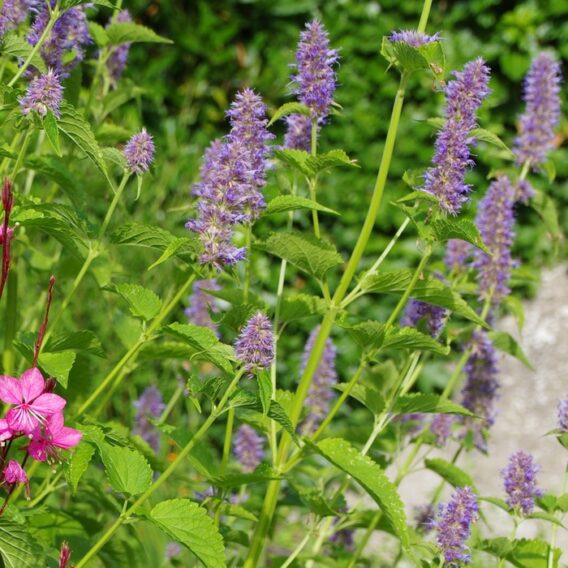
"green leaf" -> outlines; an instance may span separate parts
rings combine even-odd
[[[453,414],[468,416],[474,416],[474,414],[464,407],[456,403],[432,394],[417,393],[399,397],[394,407],[394,412],[398,414],[428,413]]]
[[[489,330],[489,327],[479,316],[463,299],[460,295],[436,279],[428,278],[417,283],[411,295],[414,298],[446,308]],[[412,270],[401,270],[392,272],[364,276],[361,281],[362,291],[373,293],[404,293],[412,278]]]
[[[333,150],[314,156],[310,155],[306,160],[305,165],[311,171],[312,175],[316,175],[327,169],[340,166],[347,166],[358,167],[356,163],[341,149],[333,149]]]
[[[519,331],[522,331],[524,326],[525,321],[525,317],[523,304],[521,300],[515,296],[510,295],[503,299],[503,303],[509,312],[513,314],[516,318],[517,324]]]
[[[270,126],[283,117],[293,114],[299,114],[309,116],[311,115],[311,109],[305,105],[297,102],[288,102],[279,107],[275,112],[268,124]]]
[[[385,36],[382,43],[381,54],[390,63],[406,73],[411,73],[415,71],[422,70],[430,71],[437,80],[443,79],[445,64],[445,56],[442,44],[438,41],[432,42],[419,47],[413,47],[404,42],[392,42]]]
[[[127,166],[127,162],[124,154],[117,149],[113,148],[106,147],[102,149],[102,153],[105,161],[117,166],[122,170],[126,170]]]
[[[61,10],[64,11],[81,4],[92,3],[92,4],[104,6],[109,8],[116,9],[116,6],[109,0],[62,0],[61,5]]]
[[[529,203],[542,219],[553,240],[558,242],[562,237],[562,232],[560,228],[556,206],[553,200],[543,192],[535,189],[535,194]]]
[[[318,280],[322,280],[329,270],[342,263],[342,259],[332,244],[328,242],[310,235],[303,235],[296,233],[274,233],[261,245],[262,249],[280,258],[284,259],[301,270],[313,276]]]
[[[296,294],[284,297],[281,304],[280,315],[281,321],[291,321],[301,319],[315,315],[321,315],[325,314],[326,308],[326,302],[322,298],[305,294]]]
[[[257,382],[259,390],[259,394],[262,407],[263,416],[267,416],[269,411],[273,392],[273,386],[270,374],[266,369],[257,374]]]
[[[190,239],[186,237],[182,237],[180,238],[176,238],[174,241],[170,242],[162,254],[154,263],[149,266],[147,270],[149,271],[161,264],[176,254],[181,250],[179,249],[187,248],[188,243],[190,243]]]
[[[2,55],[12,56],[21,60],[26,60],[32,52],[33,46],[22,37],[19,36],[15,33],[8,33],[3,37],[2,50]],[[47,72],[47,68],[42,58],[38,52],[32,59],[31,64],[38,69],[42,74]]]
[[[234,349],[228,345],[221,343],[214,333],[208,328],[191,324],[181,324],[176,322],[165,327],[162,331],[184,341],[192,350],[192,359],[209,361],[222,370],[228,373],[232,372],[232,366],[231,361],[234,360]]]
[[[500,350],[511,355],[519,360],[527,367],[532,370],[534,369],[521,347],[513,337],[509,333],[501,331],[490,331],[488,335],[495,347]]]
[[[274,151],[274,157],[303,174],[310,177],[313,173],[306,163],[311,154],[303,150],[291,149],[279,149]]]
[[[258,522],[258,517],[244,507],[239,505],[234,504],[224,501],[216,500],[215,503],[218,504],[219,510],[221,515],[225,515],[227,516],[234,517],[254,522]]]
[[[93,163],[106,178],[109,180],[101,149],[98,144],[92,131],[90,125],[77,111],[73,106],[64,101],[61,105],[61,115],[57,123],[59,130],[62,132],[90,158]]]
[[[483,242],[476,226],[473,222],[468,219],[458,218],[435,219],[429,226],[432,230],[434,237],[439,241],[444,242],[451,239],[459,239],[467,242],[482,250],[487,254],[491,254],[489,250]]]
[[[280,475],[267,464],[263,463],[258,466],[254,472],[248,473],[230,473],[222,476],[214,477],[210,477],[211,484],[222,489],[229,489],[246,485],[278,479],[282,479],[282,476]]]
[[[479,501],[484,501],[490,503],[508,513],[510,512],[510,508],[504,500],[499,498],[491,497],[478,497]]]
[[[25,526],[3,517],[0,520],[0,552],[5,568],[38,568],[38,563],[43,566],[43,561],[40,548],[36,540],[30,535]]]
[[[392,526],[403,547],[408,550],[410,545],[409,534],[403,504],[395,486],[388,478],[380,466],[367,456],[363,456],[360,452],[345,440],[338,438],[328,438],[314,446],[320,454],[337,467],[355,479],[375,501],[380,507]]]
[[[38,361],[39,367],[43,369],[47,375],[55,378],[63,387],[67,388],[69,374],[72,368],[76,358],[76,353],[72,351],[61,351],[56,353],[44,352],[40,353]]]
[[[82,440],[78,446],[73,451],[72,455],[64,466],[64,472],[67,482],[71,488],[73,494],[76,494],[79,481],[87,470],[90,463],[95,452],[95,447],[91,444]]]
[[[531,519],[535,519],[544,520],[556,525],[566,530],[566,526],[553,514],[545,512],[535,512],[528,515],[527,514],[527,518]]]
[[[268,215],[301,209],[314,210],[327,213],[334,215],[339,215],[339,213],[316,202],[306,198],[298,196],[286,195],[280,195],[271,200],[263,214],[264,215]]]
[[[490,144],[504,151],[504,159],[513,160],[515,159],[515,155],[512,151],[497,135],[490,131],[482,128],[476,128],[471,131],[471,136],[476,139],[483,142]]]
[[[406,327],[402,328],[390,327],[387,332],[382,347],[385,349],[389,348],[394,349],[407,349],[429,351],[443,355],[447,355],[450,351],[450,348],[441,344],[434,338],[429,335],[424,334],[412,327]]]
[[[83,330],[76,332],[60,334],[54,337],[50,338],[44,348],[48,352],[71,351],[90,353],[99,357],[106,357],[101,343],[97,336],[92,332],[88,330]]]
[[[339,514],[337,509],[330,503],[328,501],[322,491],[315,487],[306,487],[297,482],[291,482],[291,486],[301,500],[311,512],[321,517],[332,516],[336,516]]]
[[[152,469],[142,454],[138,451],[130,448],[118,446],[114,446],[105,442],[99,445],[99,449],[109,482],[113,489],[128,496],[133,496],[141,494],[149,488],[152,482]]]
[[[159,312],[162,306],[162,302],[158,296],[152,291],[137,284],[124,283],[115,286],[114,289],[129,305],[130,311],[133,316],[141,318],[146,321],[153,319]]]
[[[109,43],[109,39],[104,27],[99,24],[95,22],[89,21],[88,24],[89,32],[95,43],[99,47],[104,47]]]
[[[482,540],[476,544],[476,549],[489,553],[496,557],[505,559],[517,568],[557,568],[561,552],[558,548],[553,549],[552,560],[552,564],[548,563],[549,544],[545,541],[538,539],[527,539],[513,540],[512,542],[508,539],[501,537],[501,538]]]
[[[375,415],[378,416],[384,409],[386,405],[384,397],[375,389],[369,386],[361,384],[356,384],[351,388],[350,396],[362,404]],[[334,388],[342,392],[344,392],[347,387],[347,383],[334,384]]]
[[[386,330],[384,324],[374,321],[366,321],[347,328],[347,332],[364,351],[372,351],[378,349],[383,346]]]
[[[149,28],[132,22],[114,22],[105,28],[108,39],[109,45],[118,45],[126,43],[144,42],[155,43],[163,43],[170,44],[174,42],[157,34]]]
[[[474,482],[470,475],[462,470],[456,465],[439,458],[434,459],[426,459],[424,463],[427,469],[433,471],[454,487],[469,487],[476,491]]]
[[[186,546],[207,568],[226,568],[223,539],[214,522],[209,516],[206,510],[197,504],[186,499],[173,499],[164,501],[158,504],[151,510],[149,518],[170,537]]]
[[[546,173],[549,183],[553,183],[555,181],[557,173],[555,164],[553,160],[549,159],[543,163],[542,166],[544,172]]]
[[[59,132],[56,119],[54,115],[50,109],[47,113],[43,120],[43,126],[48,140],[54,151],[58,157],[62,156],[60,144],[59,139]]]

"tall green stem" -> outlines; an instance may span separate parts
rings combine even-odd
[[[201,439],[215,421],[222,413],[231,395],[234,391],[243,373],[242,369],[237,374],[227,389],[223,397],[218,405],[211,413],[207,419],[188,443],[181,451],[176,458],[155,482],[127,509],[120,516],[93,546],[74,568],[81,568],[87,564],[112,537],[118,528],[134,514],[167,480],[174,472],[177,468],[186,458],[194,447]]]

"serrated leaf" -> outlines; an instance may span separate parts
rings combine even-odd
[[[442,307],[462,316],[487,329],[489,327],[459,294],[435,279],[428,278],[417,283],[412,293],[413,298]],[[412,273],[409,269],[391,272],[364,276],[361,281],[361,287],[365,292],[376,293],[404,293],[412,278]]]
[[[404,506],[395,486],[388,478],[380,466],[367,456],[363,456],[360,452],[345,440],[338,438],[329,438],[318,443],[315,447],[320,454],[337,467],[349,475],[360,484],[379,506],[392,526],[395,533],[399,539],[403,548],[408,550],[410,546],[410,539],[404,511]]]
[[[61,351],[56,353],[44,352],[40,353],[38,361],[39,367],[44,370],[46,374],[54,378],[65,388],[67,388],[69,374],[72,368],[76,358],[76,353],[72,351]]]
[[[259,394],[262,407],[263,416],[267,416],[269,411],[272,397],[273,387],[270,374],[266,369],[257,374],[257,382],[259,390]]]
[[[61,10],[64,11],[69,9],[75,6],[88,3],[102,6],[107,7],[112,9],[116,9],[116,6],[109,0],[61,0]]]
[[[92,332],[88,330],[82,330],[77,332],[61,334],[51,338],[46,344],[45,349],[48,352],[69,351],[84,352],[105,358],[105,353],[101,343],[97,336]]]
[[[152,291],[137,284],[124,283],[115,286],[114,290],[128,303],[131,314],[135,317],[139,317],[146,321],[153,319],[159,312],[163,303],[158,296]]]
[[[169,536],[185,546],[208,568],[226,568],[223,539],[212,519],[208,515],[207,510],[197,504],[186,499],[173,499],[164,501],[158,504],[151,510],[149,518]]]
[[[552,560],[552,564],[548,564],[548,557],[550,548],[549,544],[545,541],[537,539],[523,539],[511,541],[505,538],[481,540],[476,544],[476,548],[500,558],[505,559],[517,568],[557,568],[559,558],[562,552],[557,548],[553,549]]]
[[[447,355],[450,351],[450,348],[441,344],[434,338],[429,335],[424,334],[412,327],[396,328],[398,327],[390,327],[386,333],[382,347],[385,349],[389,348],[394,349],[407,349],[429,351],[443,355]]]
[[[541,166],[544,172],[546,173],[549,183],[553,183],[555,181],[557,173],[556,171],[556,167],[554,162],[552,159],[548,159]]]
[[[305,294],[296,294],[291,296],[285,296],[282,301],[280,311],[280,319],[283,321],[291,321],[315,315],[323,315],[326,310],[326,303],[322,298]]]
[[[102,149],[102,153],[104,160],[118,166],[121,170],[125,170],[127,167],[127,163],[124,154],[115,148],[106,147]]]
[[[303,104],[298,102],[288,102],[279,107],[275,112],[268,124],[270,126],[280,119],[286,116],[293,114],[299,114],[303,115],[310,116],[312,112],[310,108]]]
[[[314,210],[335,215],[339,215],[339,213],[332,209],[326,207],[312,200],[300,196],[284,195],[280,195],[271,200],[262,215],[268,215],[301,209]]]
[[[98,144],[92,131],[90,125],[77,111],[73,106],[64,101],[60,106],[61,115],[57,123],[59,130],[64,134],[88,156],[100,172],[109,180],[101,149]]]
[[[291,482],[291,486],[301,500],[311,512],[321,517],[332,516],[336,516],[339,514],[337,509],[328,502],[321,490],[315,487],[306,487],[296,482]]]
[[[99,47],[104,47],[109,43],[109,39],[104,27],[99,24],[95,22],[89,21],[88,24],[89,32],[95,43]]]
[[[416,393],[399,397],[396,402],[393,411],[398,414],[428,413],[453,414],[468,416],[474,416],[474,414],[463,406],[433,394]]]
[[[308,177],[314,173],[307,167],[306,163],[311,154],[303,150],[291,149],[278,149],[274,151],[274,157]]]
[[[351,389],[350,396],[362,404],[375,415],[378,416],[384,409],[386,404],[383,395],[373,388],[363,384],[355,384]],[[347,387],[347,383],[341,383],[334,386],[334,388],[342,392],[344,392]]]
[[[470,475],[454,464],[439,458],[434,459],[427,459],[424,461],[426,468],[436,473],[454,487],[469,487],[476,491],[474,482]]]
[[[73,494],[76,494],[79,482],[82,477],[87,470],[90,463],[95,452],[95,447],[91,444],[82,440],[78,446],[73,451],[64,468],[65,477],[71,488]]]
[[[297,233],[274,233],[261,245],[262,249],[278,257],[286,260],[291,264],[320,280],[324,278],[329,270],[341,264],[342,258],[330,242],[307,235],[301,235]]]
[[[448,218],[444,219],[439,219],[435,220],[429,225],[436,240],[443,242],[453,239],[459,239],[467,242],[482,250],[489,255],[491,253],[484,243],[475,224],[468,219],[461,219]]]
[[[489,331],[488,335],[495,347],[500,350],[511,355],[519,360],[529,369],[534,370],[534,369],[521,347],[513,337],[509,333],[502,331]]]
[[[336,149],[314,156],[310,155],[306,160],[305,164],[312,174],[313,175],[319,174],[327,169],[335,167],[341,167],[345,166],[358,167],[356,163],[341,149]]]
[[[385,36],[382,43],[381,54],[390,64],[394,65],[402,71],[409,73],[420,70],[429,70],[437,80],[443,79],[445,64],[445,55],[441,42],[436,41],[417,47],[413,47],[404,42],[392,42]]]
[[[246,485],[279,479],[283,477],[280,475],[266,463],[262,463],[256,468],[254,472],[248,473],[231,473],[220,476],[214,476],[209,478],[213,486],[223,489],[229,489]]]
[[[133,22],[114,22],[105,28],[109,45],[118,45],[126,43],[144,42],[155,43],[160,43],[173,44],[171,40],[158,35],[151,29]]]
[[[374,321],[366,321],[347,328],[347,332],[362,349],[366,351],[379,349],[384,344],[386,329],[384,324]]]
[[[488,130],[481,128],[474,128],[471,132],[472,137],[479,141],[485,142],[494,146],[502,150],[506,153],[505,159],[514,160],[515,156],[509,147],[494,133]]]
[[[32,52],[33,46],[22,37],[19,36],[15,33],[8,33],[3,37],[2,48],[2,54],[15,57],[16,59],[26,60]],[[37,53],[32,59],[31,64],[42,73],[47,73],[47,68],[39,53]]]
[[[60,144],[59,139],[59,132],[56,119],[52,111],[48,109],[47,115],[42,120],[44,129],[48,140],[54,151],[58,157],[62,156]]]
[[[217,503],[219,503],[219,508],[220,514],[225,516],[234,517],[254,522],[258,522],[258,517],[244,507],[239,505],[217,500]]]
[[[0,552],[5,568],[37,568],[39,562],[43,565],[41,550],[36,540],[30,535],[25,526],[5,518],[0,518]]]
[[[208,328],[191,324],[187,324],[173,323],[163,329],[164,332],[184,341],[192,350],[191,358],[208,361],[220,368],[228,373],[232,372],[232,366],[231,361],[234,360],[234,349],[228,345],[221,343],[213,332]]]
[[[139,451],[130,448],[118,446],[113,446],[105,442],[99,445],[99,449],[109,482],[113,489],[128,496],[134,496],[143,493],[152,484],[152,470],[147,461]]]
[[[556,525],[566,530],[566,526],[554,515],[550,513],[544,512],[535,512],[530,514],[525,518],[531,519],[535,519],[544,520],[551,523]]]
[[[149,271],[166,261],[177,253],[178,251],[184,247],[186,247],[189,240],[191,240],[186,237],[176,239],[170,243],[168,245],[162,254],[154,263],[149,266],[147,270]]]

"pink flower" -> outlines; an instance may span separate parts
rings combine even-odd
[[[80,441],[83,433],[78,430],[64,426],[64,419],[62,413],[57,413],[50,416],[45,422],[43,433],[39,427],[36,430],[32,441],[27,448],[28,454],[37,461],[59,460],[58,449],[69,449],[77,445]]]
[[[13,434],[12,430],[8,424],[7,420],[3,419],[0,419],[0,442],[3,442],[11,438],[12,438]]]
[[[66,401],[60,396],[45,392],[45,382],[42,375],[38,369],[34,367],[25,371],[19,379],[7,376],[0,376],[0,400],[8,404],[14,405],[6,415],[6,421],[12,431],[27,434],[32,434],[39,424],[44,422],[45,418],[59,412],[64,408]]]
[[[28,482],[28,478],[24,470],[16,460],[10,460],[5,468],[3,472],[3,479],[6,484],[10,485]]]

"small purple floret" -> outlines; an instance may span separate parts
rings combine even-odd
[[[516,192],[515,197],[515,201],[525,204],[526,206],[530,201],[536,194],[535,190],[529,181],[522,179],[517,182],[515,190]]]
[[[446,562],[450,566],[458,566],[462,563],[470,563],[471,559],[466,542],[471,532],[471,525],[477,521],[479,517],[477,499],[470,487],[463,487],[456,490],[447,504],[440,506],[439,515],[439,520],[434,521],[433,525],[437,532],[436,540]]]
[[[335,366],[336,350],[332,341],[328,338],[325,344],[324,350],[317,368],[313,376],[304,405],[307,410],[307,414],[305,419],[301,426],[301,430],[302,434],[307,435],[313,434],[327,415],[329,413],[331,401],[335,398],[334,386],[337,382],[337,374]],[[312,351],[319,332],[319,325],[311,333],[306,344],[302,362],[301,373],[303,373]]]
[[[521,165],[527,161],[531,164],[533,170],[538,170],[540,165],[546,160],[547,153],[554,148],[555,130],[560,120],[560,84],[561,76],[559,63],[548,53],[540,53],[534,60],[525,80],[524,89],[524,97],[526,108],[519,121],[519,134],[514,143],[514,149],[517,159],[517,163]]]
[[[323,121],[327,116],[333,101],[333,97],[336,87],[336,78],[334,67],[339,59],[337,50],[331,49],[327,31],[317,19],[306,25],[305,30],[301,33],[297,51],[295,68],[297,72],[292,78],[297,85],[296,91],[299,101],[311,109],[313,118]]]
[[[445,115],[446,121],[437,136],[433,161],[434,167],[427,170],[424,176],[423,190],[433,194],[440,200],[440,208],[452,215],[459,214],[472,188],[465,181],[465,174],[474,163],[470,156],[470,147],[474,142],[471,132],[476,126],[476,114],[483,101],[489,93],[489,69],[481,58],[466,64],[462,72],[454,72],[454,79],[448,83],[445,89],[446,99]]]
[[[393,33],[388,38],[390,42],[402,42],[412,47],[417,48],[427,44],[439,41],[440,37],[439,33],[435,33],[434,35],[430,36],[422,32],[411,30],[401,30]]]
[[[60,118],[60,107],[63,96],[63,88],[57,74],[51,68],[47,73],[36,78],[31,81],[24,96],[20,100],[20,107],[24,115],[28,115],[32,112],[35,112],[42,117],[45,117],[50,110],[56,118]]]
[[[152,136],[143,127],[142,131],[132,136],[125,146],[124,151],[124,155],[127,161],[127,165],[130,171],[134,174],[141,175],[148,171],[154,158],[155,148]]]
[[[118,82],[122,75],[127,65],[128,55],[131,44],[129,43],[124,43],[115,47],[108,58],[107,63],[107,67],[112,86],[116,87]],[[121,10],[116,17],[116,23],[129,23],[133,21],[128,10]],[[115,22],[112,18],[107,26]]]
[[[438,337],[444,327],[448,313],[446,309],[414,299],[411,299],[406,308],[405,313],[401,321],[401,326],[406,327],[412,327],[417,328],[421,322],[424,324],[429,334],[433,337]]]
[[[568,434],[568,398],[559,401],[558,406],[558,424],[561,431]]]
[[[518,451],[510,457],[508,465],[501,473],[504,483],[504,487],[507,494],[507,504],[513,509],[518,510],[521,514],[525,516],[531,513],[535,504],[534,499],[544,493],[536,487],[537,483],[536,476],[539,470],[532,456],[522,451]]]
[[[494,306],[510,293],[508,285],[514,263],[511,252],[514,236],[513,228],[514,222],[514,205],[516,197],[516,192],[507,176],[501,176],[491,183],[484,198],[479,202],[476,223],[483,241],[491,253],[490,255],[476,248],[474,266],[479,272],[479,282],[478,293],[483,300],[491,299]]]
[[[274,337],[271,323],[267,316],[260,311],[246,323],[235,344],[235,351],[237,359],[244,365],[245,370],[249,375],[253,375],[264,369],[267,369],[272,363],[274,356]]]
[[[246,424],[242,424],[235,434],[234,443],[234,452],[237,459],[241,465],[243,472],[250,473],[254,471],[258,465],[262,462],[263,456],[264,438],[258,434],[254,428]]]
[[[149,419],[158,419],[162,413],[165,407],[160,391],[155,386],[151,385],[145,389],[138,400],[133,403],[136,410],[134,433],[144,439],[153,450],[157,453],[160,448],[160,433]]]

